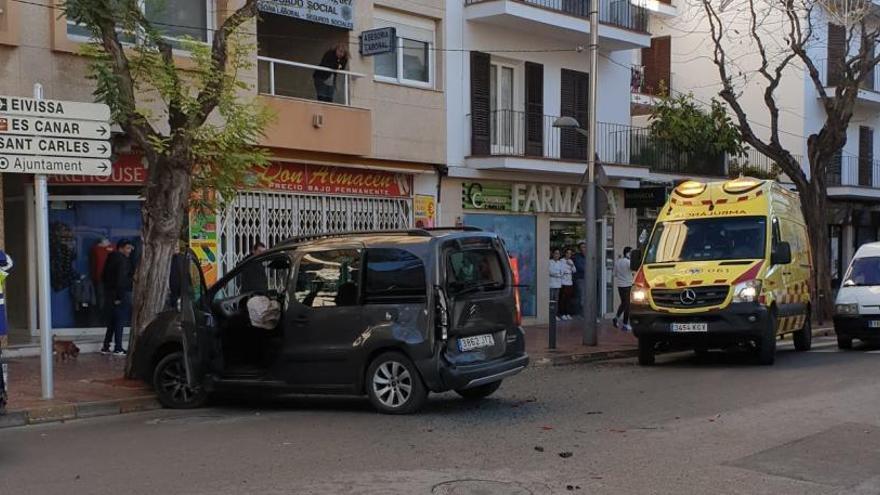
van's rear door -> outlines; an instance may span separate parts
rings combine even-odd
[[[442,265],[445,277],[445,288],[448,295],[450,316],[449,343],[451,352],[469,356],[474,359],[491,359],[505,353],[507,333],[513,331],[517,325],[517,312],[513,276],[503,247],[497,238],[489,236],[473,236],[454,240],[444,244]]]

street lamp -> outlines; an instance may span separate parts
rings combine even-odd
[[[578,121],[572,117],[558,117],[553,124],[554,128],[574,130],[588,138],[588,166],[580,182],[586,185],[586,191],[583,197],[582,208],[585,223],[587,252],[585,262],[584,289],[581,293],[581,306],[583,310],[584,325],[583,332],[583,345],[594,346],[598,344],[597,334],[598,314],[598,261],[597,252],[599,248],[597,236],[595,169],[595,143],[593,133],[581,127]],[[595,123],[592,128],[595,129]]]

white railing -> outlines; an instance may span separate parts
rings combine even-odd
[[[331,69],[326,67],[261,56],[258,60],[258,83],[259,93],[268,95],[300,98],[339,104],[347,106],[351,104],[351,95],[352,81],[366,75],[349,71]],[[320,84],[322,80],[332,80],[332,84],[328,85]],[[315,78],[316,72],[325,77]]]

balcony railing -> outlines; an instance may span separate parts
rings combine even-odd
[[[822,82],[825,87],[836,87],[844,76],[841,64],[829,63],[828,59],[821,59],[814,62],[819,72]],[[861,89],[876,92],[880,92],[880,71],[875,68],[867,78],[861,85]]]
[[[291,97],[347,105],[351,105],[351,94],[352,80],[365,76],[358,73],[284,60],[265,57],[258,57],[258,83],[259,93],[269,95]]]
[[[634,4],[632,0],[598,0],[598,10],[599,22],[605,24],[644,33],[647,33],[649,14],[647,9],[642,5]],[[506,0],[525,4],[581,18],[589,18],[590,12],[590,0]],[[465,0],[465,5],[469,5],[498,0]]]
[[[837,156],[828,166],[826,172],[826,181],[828,186],[880,187],[880,160],[871,160],[855,156]]]
[[[651,96],[666,96],[672,86],[673,73],[667,69],[664,74],[651,74],[647,72],[645,66],[638,65],[631,68],[631,93]]]
[[[736,176],[740,174],[772,179],[781,177],[781,170],[773,161],[756,152],[752,151],[741,157],[731,157],[724,154],[712,154],[688,152],[677,148],[667,141],[653,136],[650,129],[611,123],[597,123],[597,153],[600,161],[609,164],[638,166],[648,168],[653,172],[693,176]],[[486,156],[499,156],[533,158],[583,162],[587,160],[587,140],[575,131],[552,127],[557,116],[535,115],[513,110],[496,110],[489,112],[488,123],[470,116],[471,126],[489,130],[489,137],[475,138],[471,145],[471,155],[475,157]]]

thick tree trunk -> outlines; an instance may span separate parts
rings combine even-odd
[[[833,304],[831,282],[829,236],[827,218],[827,197],[824,190],[819,192],[818,188],[824,189],[815,180],[808,183],[811,190],[810,197],[802,197],[802,209],[806,222],[810,240],[813,266],[813,291],[811,299],[814,303],[813,308],[814,314],[820,323],[830,318]]]
[[[167,298],[172,255],[177,253],[180,234],[187,220],[191,190],[191,177],[186,166],[181,165],[181,160],[170,158],[160,157],[155,164],[150,164],[150,180],[145,192],[142,233],[143,237],[143,251],[135,276],[132,323],[129,344],[129,356],[126,368],[126,377],[133,377],[132,357],[138,343],[138,339],[147,326],[164,307]]]

